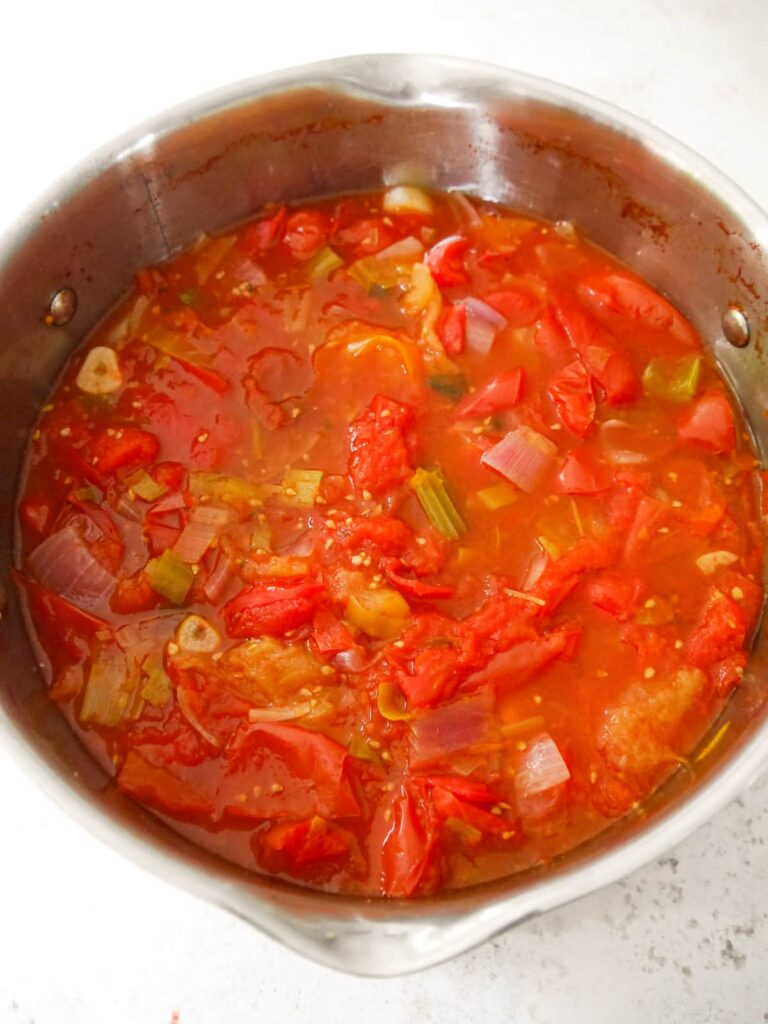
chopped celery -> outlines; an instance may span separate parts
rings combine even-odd
[[[213,356],[202,352],[180,334],[165,333],[162,329],[150,333],[147,338],[148,344],[174,359],[179,359],[196,366],[208,366],[212,361]]]
[[[312,507],[315,503],[323,478],[323,471],[315,470],[290,469],[283,480],[282,495],[285,504],[301,507]]]
[[[192,496],[199,498],[204,497],[225,502],[229,504],[261,502],[264,492],[263,487],[244,478],[211,472],[195,471],[190,474],[189,489]]]
[[[252,550],[270,551],[271,547],[271,530],[269,524],[265,522],[256,524],[251,532],[250,545]]]
[[[382,639],[391,639],[397,636],[405,627],[410,610],[408,604],[399,592],[389,588],[381,588],[376,590],[364,590],[350,596],[346,606],[346,616],[351,624],[370,636]]]
[[[410,480],[410,486],[414,490],[425,513],[434,527],[444,536],[450,539],[457,539],[466,529],[465,524],[447,492],[442,474],[439,470],[427,470],[419,467]]]
[[[194,579],[194,574],[191,566],[186,563],[170,549],[166,549],[160,557],[150,560],[145,568],[152,589],[175,605],[179,606],[183,604]]]
[[[166,487],[156,482],[152,476],[143,470],[139,470],[138,472],[128,479],[127,483],[131,490],[140,498],[148,502],[154,502],[168,491]]]
[[[405,721],[410,720],[412,716],[407,709],[402,691],[396,683],[380,682],[377,691],[377,704],[380,714],[389,721]]]
[[[349,276],[363,287],[369,289],[375,287],[390,289],[410,279],[410,265],[401,259],[380,259],[374,256],[369,256],[356,260],[349,268]]]
[[[343,260],[331,247],[325,246],[311,259],[308,265],[309,272],[312,277],[326,277],[333,271],[343,265]]]
[[[696,356],[687,356],[677,360],[672,360],[662,357],[652,359],[645,368],[642,377],[643,389],[648,394],[669,401],[681,403],[691,400],[696,395],[701,367],[701,359]]]
[[[477,492],[477,496],[480,501],[488,510],[493,511],[507,506],[515,502],[518,498],[520,492],[508,484],[503,482],[481,490]]]
[[[450,816],[445,819],[446,826],[456,833],[463,839],[472,844],[478,844],[482,839],[482,832],[467,822],[454,816]]]
[[[125,655],[120,651],[102,652],[94,657],[83,698],[80,714],[80,721],[110,727],[116,727],[125,719],[137,718],[140,712],[143,700],[138,690],[138,680],[134,674],[129,674]]]
[[[369,744],[365,737],[360,734],[354,734],[351,738],[348,744],[348,748],[349,754],[357,759],[367,761],[374,763],[380,763],[380,758]]]
[[[85,485],[74,492],[74,496],[81,501],[88,501],[96,503],[100,503],[103,498],[103,494],[101,490],[90,483],[86,483]]]
[[[142,664],[142,670],[146,678],[140,694],[151,705],[158,708],[164,707],[172,695],[172,688],[170,680],[164,668],[162,659],[154,654],[148,654]]]
[[[427,377],[427,384],[432,390],[444,395],[453,400],[458,400],[464,393],[466,389],[464,378],[459,374],[442,374],[433,376]]]

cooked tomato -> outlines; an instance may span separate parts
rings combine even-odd
[[[78,735],[114,772],[118,788],[220,855],[306,885],[352,895],[406,898],[477,883],[536,866],[590,838],[652,793],[695,749],[748,668],[749,642],[762,608],[763,531],[755,459],[737,409],[695,330],[670,302],[604,251],[509,209],[403,187],[384,195],[352,195],[294,207],[270,206],[257,219],[138,274],[135,290],[79,350],[39,416],[19,497],[20,584],[53,699]]]

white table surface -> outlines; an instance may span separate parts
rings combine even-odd
[[[149,876],[83,832],[34,787],[0,749],[0,1024],[169,1024],[177,1011],[180,1024],[362,1021],[366,1024],[501,1022],[703,1024],[768,1022],[768,778],[760,783],[667,858],[574,905],[527,924],[456,960],[405,980],[375,981],[347,978],[301,960],[235,919]],[[4,140],[0,176],[0,229],[60,173],[96,146],[145,117],[194,94],[264,71],[347,53],[399,50],[458,54],[510,65],[576,86],[643,116],[701,151],[768,208],[768,1],[764,0],[395,0],[380,4],[337,2],[214,2],[46,3],[18,1],[4,6],[0,25],[0,98]]]

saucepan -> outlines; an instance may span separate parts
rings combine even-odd
[[[494,933],[618,879],[680,842],[753,780],[768,760],[767,645],[759,634],[748,671],[724,713],[730,725],[711,755],[691,758],[641,809],[550,865],[488,884],[413,901],[366,900],[329,895],[253,874],[197,848],[119,792],[71,733],[45,691],[8,577],[14,554],[14,502],[26,439],[39,408],[70,352],[128,288],[135,271],[191,244],[202,230],[213,234],[255,213],[265,203],[407,183],[467,191],[551,219],[567,219],[647,278],[685,312],[707,340],[742,404],[761,458],[768,452],[768,365],[762,343],[768,336],[768,217],[733,184],[699,156],[644,122],[572,90],[508,70],[449,58],[392,55],[351,57],[264,76],[197,99],[138,127],[88,158],[14,225],[0,243],[0,393],[3,472],[0,478],[0,567],[9,603],[0,626],[0,743],[14,750],[25,769],[57,803],[108,844],[159,875],[229,910],[315,961],[361,975],[388,976],[420,969],[466,950]]]

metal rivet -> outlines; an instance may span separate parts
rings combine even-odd
[[[50,302],[47,320],[49,324],[57,326],[62,326],[68,323],[74,315],[77,309],[78,302],[76,292],[71,288],[65,287],[56,292]]]
[[[722,319],[722,326],[726,338],[733,346],[741,348],[748,346],[750,339],[750,328],[749,323],[745,315],[741,309],[735,306],[731,306],[725,312]]]

